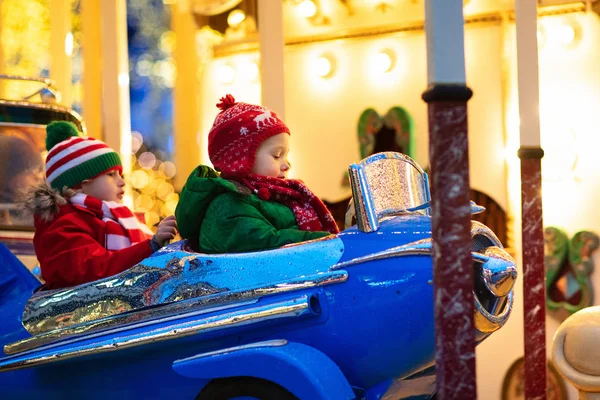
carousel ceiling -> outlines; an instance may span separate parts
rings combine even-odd
[[[206,16],[212,16],[220,14],[230,10],[237,6],[243,0],[194,0],[193,7],[194,13],[199,15]]]

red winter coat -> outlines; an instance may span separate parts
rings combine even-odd
[[[106,226],[104,222],[91,211],[68,204],[60,207],[59,213],[49,222],[43,221],[39,214],[35,214],[35,228],[34,245],[37,257],[39,261],[43,279],[46,281],[47,289],[57,289],[85,283],[112,276],[121,272],[139,263],[153,253],[149,240],[138,243],[130,247],[116,251],[109,251],[104,246]]]

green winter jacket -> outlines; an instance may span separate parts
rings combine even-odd
[[[200,252],[213,253],[243,252],[270,249],[293,243],[315,239],[329,235],[329,232],[313,232],[300,230],[291,209],[281,203],[262,200],[248,189],[236,183],[220,178],[216,172],[208,166],[200,165],[190,175],[182,191],[175,213],[178,226],[181,236],[197,244]]]

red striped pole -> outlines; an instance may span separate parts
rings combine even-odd
[[[524,316],[525,397],[529,400],[546,400],[546,359],[544,243],[543,238],[541,160],[543,153],[540,145],[539,98],[538,48],[537,43],[537,2],[516,0],[517,56],[519,96],[520,131],[520,144],[519,155],[521,163],[522,224]]]
[[[470,229],[469,176],[467,125],[467,102],[473,93],[466,85],[464,55],[464,21],[462,0],[425,0],[426,19],[425,23],[428,60],[428,89],[422,97],[428,103],[429,125],[429,149],[431,171],[432,201],[432,222],[434,278],[435,331],[437,388],[437,397],[444,400],[455,399],[475,399],[477,395],[475,368],[475,350],[473,310],[473,278]]]

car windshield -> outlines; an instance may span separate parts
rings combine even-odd
[[[19,204],[22,199],[24,192],[28,187],[39,184],[44,177],[45,125],[40,125],[0,124],[0,229],[33,230],[33,218],[31,214],[23,211]]]
[[[356,164],[352,164],[349,170],[355,204],[355,212],[359,229],[365,232],[377,231],[379,224],[379,218],[404,212],[412,212],[419,211],[424,212],[429,207],[430,195],[427,175],[416,162],[409,157],[399,153],[386,152],[373,155]]]
[[[376,157],[370,157],[364,164],[364,169],[374,202],[375,211],[379,217],[399,211],[415,209],[428,203],[429,199],[428,185],[423,170],[410,158],[397,153],[383,153]]]

